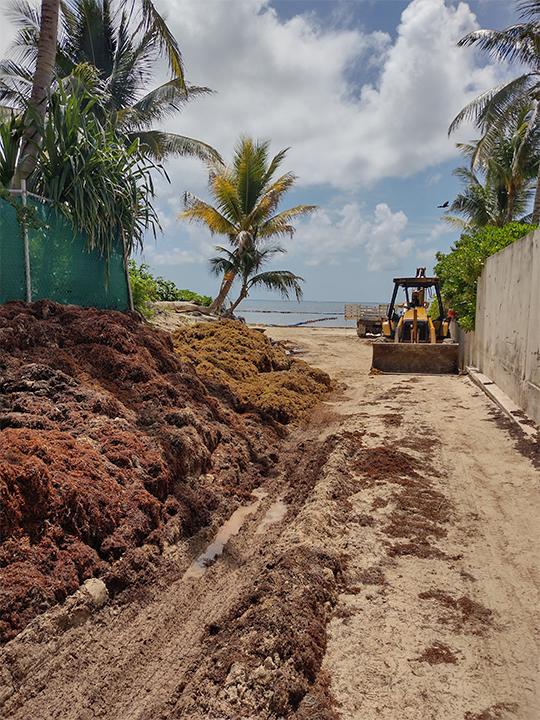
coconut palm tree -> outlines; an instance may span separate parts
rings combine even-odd
[[[482,94],[462,109],[450,125],[449,134],[453,132],[466,120],[472,120],[483,134],[481,141],[487,153],[508,123],[516,106],[528,105],[527,126],[529,133],[537,131],[539,123],[540,79],[540,0],[521,0],[518,4],[518,10],[521,22],[501,30],[480,30],[470,33],[459,41],[459,46],[476,46],[487,52],[494,59],[516,62],[526,70],[512,80]],[[535,223],[540,222],[540,167],[539,169],[532,218]]]
[[[35,51],[35,67],[31,85],[31,91],[28,103],[28,118],[25,126],[20,157],[21,157],[17,173],[16,186],[20,185],[20,180],[25,179],[33,172],[36,164],[38,148],[40,138],[39,129],[46,112],[48,92],[53,78],[55,58],[57,43],[57,34],[60,0],[42,0],[39,21],[35,29],[36,46]]]
[[[55,80],[69,77],[80,64],[91,64],[96,68],[109,96],[108,107],[114,122],[120,131],[128,133],[130,141],[138,137],[147,152],[159,161],[168,155],[191,155],[207,160],[219,160],[219,155],[206,143],[184,136],[153,129],[153,125],[180,110],[188,100],[211,92],[205,87],[188,85],[185,80],[182,57],[177,43],[167,25],[150,0],[64,0],[61,4],[59,40],[54,65]],[[21,105],[28,96],[38,46],[40,15],[27,0],[12,0],[10,15],[18,30],[14,45],[17,60],[10,59],[0,62],[0,99],[16,107]],[[148,93],[147,85],[151,79],[153,64],[163,55],[167,56],[171,78]]]
[[[301,300],[303,293],[300,283],[303,282],[303,278],[289,271],[279,270],[259,272],[262,266],[277,254],[286,252],[283,247],[276,245],[268,245],[261,247],[252,242],[241,248],[231,250],[221,246],[215,246],[220,255],[210,259],[211,271],[218,276],[232,274],[240,280],[240,293],[227,311],[232,314],[238,306],[249,294],[254,287],[263,287],[268,290],[279,292],[283,298],[288,299],[292,291],[297,300]]]
[[[233,248],[241,253],[243,249],[274,237],[293,236],[295,229],[292,223],[295,219],[315,210],[315,205],[300,205],[276,212],[285,193],[295,185],[296,177],[291,171],[274,178],[286,156],[288,149],[284,149],[270,159],[268,141],[255,141],[247,137],[242,137],[236,147],[231,167],[215,164],[210,170],[209,187],[215,206],[189,193],[185,193],[185,210],[180,214],[179,218],[204,224],[213,233],[227,236]],[[212,311],[220,310],[236,276],[236,269],[232,267],[224,272],[220,289],[211,306]]]
[[[530,101],[512,109],[512,113],[508,115],[508,124],[502,132],[496,135],[492,133],[489,143],[485,143],[485,137],[473,143],[460,143],[456,145],[469,160],[469,166],[457,168],[453,173],[461,179],[465,186],[464,190],[458,195],[448,210],[447,220],[455,224],[482,226],[489,224],[499,226],[517,220],[528,220],[526,212],[531,196],[540,161],[540,127],[531,128],[528,121],[531,105]],[[453,213],[457,213],[466,217],[466,221],[456,219]]]

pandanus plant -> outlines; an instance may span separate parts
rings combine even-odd
[[[187,84],[182,56],[177,42],[164,19],[150,0],[43,0],[40,11],[28,0],[12,0],[8,12],[17,29],[11,58],[0,61],[0,100],[17,109],[24,108],[32,96],[31,104],[39,107],[43,118],[51,85],[72,75],[79,65],[90,65],[94,68],[107,93],[107,108],[110,123],[131,142],[137,138],[142,151],[159,161],[170,155],[194,156],[207,161],[220,161],[220,156],[211,146],[199,140],[153,127],[181,109],[187,101],[210,92],[209,88]],[[169,68],[169,78],[156,88],[148,89],[154,66],[162,58],[166,58]]]
[[[200,223],[206,226],[212,234],[225,235],[229,240],[232,252],[239,260],[244,252],[256,250],[262,243],[276,237],[293,236],[295,229],[292,223],[297,218],[312,212],[316,209],[315,205],[299,205],[285,210],[277,211],[282,198],[295,185],[296,177],[291,171],[275,177],[286,156],[288,149],[282,150],[270,159],[268,141],[255,141],[248,137],[242,137],[236,147],[232,164],[229,168],[220,163],[215,163],[210,167],[209,188],[215,206],[189,193],[185,194],[185,208],[179,218]],[[213,312],[221,309],[239,271],[238,266],[231,262],[230,266],[221,268],[223,275],[220,289],[211,306]]]

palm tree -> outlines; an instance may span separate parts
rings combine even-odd
[[[32,173],[36,165],[38,148],[40,139],[39,126],[45,116],[49,89],[53,78],[57,41],[57,32],[60,0],[42,0],[39,24],[36,28],[36,46],[35,69],[31,86],[31,93],[28,105],[28,120],[25,125],[19,165],[15,182],[17,186]]]
[[[516,62],[527,70],[512,80],[482,94],[462,109],[450,125],[449,134],[453,132],[466,120],[472,120],[483,134],[481,142],[488,153],[499,134],[504,130],[516,106],[528,105],[529,110],[526,120],[528,134],[538,130],[539,120],[540,82],[540,0],[521,0],[518,4],[518,11],[522,22],[501,30],[479,30],[469,34],[460,40],[459,46],[477,46],[484,50],[494,59]],[[540,167],[538,167],[537,182],[532,221],[537,224],[540,220]]]
[[[488,144],[484,137],[473,143],[460,143],[456,145],[469,160],[469,166],[457,168],[453,173],[465,183],[465,190],[457,196],[447,212],[464,215],[468,220],[465,225],[483,226],[487,224],[500,226],[518,219],[525,221],[531,218],[521,216],[526,213],[540,161],[540,128],[536,127],[531,128],[528,121],[531,105],[530,101],[514,108],[508,119],[509,123],[500,134],[492,133]],[[453,223],[464,224],[450,214],[446,219]]]
[[[56,81],[70,76],[78,65],[91,64],[96,68],[109,96],[108,108],[118,129],[128,133],[130,141],[137,136],[148,154],[159,160],[170,154],[198,156],[206,161],[220,159],[215,150],[205,143],[185,136],[153,129],[153,124],[178,111],[190,99],[210,92],[209,88],[189,85],[185,81],[182,57],[177,43],[163,19],[150,0],[133,0],[126,2],[119,0],[64,0],[61,4],[59,40],[54,67]],[[19,61],[11,59],[0,62],[0,98],[14,106],[20,106],[28,96],[29,84],[36,58],[39,30],[40,16],[32,5],[25,0],[13,0],[10,13],[18,31],[14,45]],[[153,64],[163,53],[167,57],[171,76],[169,80],[151,91],[147,91]]]
[[[281,270],[259,272],[262,266],[277,254],[286,253],[285,249],[277,245],[268,245],[260,248],[255,243],[250,243],[241,249],[237,247],[233,251],[221,246],[216,246],[216,250],[222,255],[210,258],[211,271],[217,275],[222,275],[232,274],[240,279],[240,293],[227,311],[232,314],[241,302],[248,297],[250,290],[255,287],[263,287],[269,290],[277,291],[287,300],[293,291],[297,301],[301,300],[303,293],[300,283],[304,279],[289,271]]]
[[[294,219],[316,210],[315,205],[299,205],[289,209],[276,212],[284,194],[294,186],[297,177],[290,171],[276,178],[273,178],[286,157],[288,149],[284,149],[269,159],[269,141],[255,141],[247,137],[242,137],[236,147],[232,165],[228,167],[215,163],[211,169],[209,183],[210,192],[215,202],[215,207],[190,193],[185,193],[185,210],[180,214],[180,218],[202,223],[213,233],[227,236],[233,248],[239,251],[273,237],[293,236],[295,229],[292,223]],[[232,267],[224,272],[220,289],[211,306],[212,311],[220,310],[238,272]]]

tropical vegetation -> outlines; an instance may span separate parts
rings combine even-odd
[[[35,150],[34,169],[28,180],[28,186],[34,192],[48,199],[71,220],[74,226],[86,234],[89,246],[108,256],[113,245],[118,241],[128,254],[135,247],[142,245],[145,232],[159,228],[159,221],[153,204],[154,188],[152,175],[156,172],[164,173],[162,167],[142,151],[140,139],[134,138],[129,142],[112,126],[106,109],[107,93],[92,66],[77,66],[71,76],[58,82],[55,91],[49,96],[48,109],[42,124],[37,125],[41,141]],[[5,188],[12,184],[19,164],[23,158],[26,128],[23,116],[12,116],[0,132],[0,177]]]
[[[58,41],[53,52],[52,74],[47,87],[73,74],[78,65],[85,64],[93,66],[107,93],[106,109],[112,127],[126,136],[128,141],[139,140],[141,151],[159,160],[171,155],[191,155],[207,160],[219,160],[219,154],[205,142],[154,128],[154,124],[179,111],[188,100],[210,92],[206,87],[189,85],[185,80],[183,62],[178,44],[163,18],[150,0],[67,0],[60,4]],[[0,62],[0,99],[15,108],[25,107],[35,86],[36,66],[40,45],[40,14],[34,6],[25,0],[13,0],[10,7],[10,15],[17,28],[14,49],[15,58]],[[148,88],[156,61],[165,54],[168,61],[170,78],[156,88]],[[46,95],[40,90],[42,108],[46,105]]]
[[[206,143],[180,135],[155,129],[153,125],[179,110],[188,99],[209,92],[207,88],[187,85],[180,49],[169,28],[150,0],[132,0],[128,3],[112,0],[42,0],[41,10],[25,0],[14,0],[9,9],[17,28],[13,58],[0,61],[0,98],[4,104],[0,129],[0,182],[3,188],[19,188],[24,179],[29,190],[46,198],[86,234],[89,246],[108,256],[114,243],[120,242],[126,255],[141,245],[148,230],[154,233],[161,226],[154,205],[154,180],[156,173],[167,177],[161,161],[169,155],[192,155],[219,163],[220,155]],[[156,60],[166,56],[171,77],[157,88],[148,88]]]
[[[149,267],[146,263],[137,264],[134,260],[129,260],[129,272],[134,308],[147,318],[153,315],[152,303],[158,301],[189,301],[204,306],[210,305],[212,298],[189,290],[178,288],[175,283],[160,276],[155,276],[150,272]]]
[[[457,146],[468,161],[468,165],[457,168],[454,173],[462,182],[464,187],[450,206],[444,219],[461,227],[492,225],[502,226],[515,220],[521,221],[530,219],[528,210],[533,194],[540,161],[540,127],[529,128],[528,120],[531,109],[530,102],[515,107],[508,115],[508,124],[494,135],[488,145],[481,139],[471,143],[459,143]]]
[[[291,171],[275,177],[286,157],[288,149],[282,150],[270,158],[268,141],[255,141],[248,137],[242,137],[236,147],[231,166],[213,162],[210,169],[209,188],[214,205],[187,192],[185,196],[185,208],[179,218],[203,224],[214,234],[222,235],[228,238],[234,258],[223,255],[223,263],[213,263],[214,269],[223,274],[219,291],[211,306],[211,310],[221,310],[237,276],[249,262],[241,256],[249,253],[257,266],[255,250],[263,252],[262,244],[278,237],[293,236],[295,231],[294,220],[315,210],[317,206],[304,204],[283,210],[278,210],[283,197],[295,185],[296,177]],[[272,253],[262,256],[269,259]]]
[[[479,228],[471,228],[464,232],[448,253],[437,252],[437,263],[434,268],[436,276],[440,278],[445,301],[449,307],[456,311],[461,326],[467,331],[474,329],[476,302],[477,282],[488,257],[501,250],[530,232],[533,226],[521,223],[510,223],[502,227],[487,226]]]
[[[219,276],[234,276],[239,280],[240,286],[239,295],[228,309],[228,313],[233,313],[241,302],[248,297],[251,290],[257,287],[279,292],[283,298],[288,299],[293,292],[297,301],[301,300],[303,292],[300,284],[304,279],[288,270],[276,270],[260,272],[262,266],[268,262],[276,255],[286,252],[284,248],[278,245],[265,245],[261,246],[253,242],[249,242],[241,248],[237,247],[231,250],[222,246],[216,246],[216,250],[221,254],[210,259],[211,272]]]
[[[492,58],[516,63],[520,71],[517,77],[483,93],[461,110],[451,123],[449,133],[453,132],[465,121],[473,121],[482,134],[479,144],[479,150],[485,155],[493,155],[500,140],[512,123],[517,107],[525,111],[521,141],[525,145],[530,136],[538,132],[539,120],[540,82],[540,0],[522,0],[516,4],[521,22],[501,30],[488,30],[484,29],[472,32],[460,40],[459,46],[475,46],[487,52]],[[532,219],[536,224],[540,219],[540,167],[537,167],[537,181]],[[516,153],[516,163],[519,163],[520,154],[519,148]]]
[[[520,22],[501,30],[479,30],[468,34],[458,42],[461,47],[474,46],[486,51],[491,58],[517,64],[520,72],[517,77],[483,93],[463,108],[450,124],[449,135],[467,121],[472,121],[480,133],[480,138],[474,142],[457,144],[469,163],[456,169],[454,173],[462,182],[463,188],[445,213],[445,219],[463,230],[461,236],[448,253],[438,253],[435,271],[440,278],[442,293],[448,306],[457,312],[461,326],[466,330],[474,329],[477,283],[487,258],[532,231],[540,219],[540,129],[539,118],[540,82],[540,0],[520,0],[517,5]]]

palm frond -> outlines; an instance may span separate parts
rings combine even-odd
[[[259,229],[259,236],[264,238],[274,236],[282,236],[289,235],[291,238],[295,231],[292,221],[297,218],[311,213],[317,210],[319,206],[311,205],[299,205],[283,211],[272,217],[261,225]]]
[[[234,237],[237,233],[235,226],[215,208],[201,199],[187,192],[184,197],[185,210],[179,216],[180,219],[185,219],[189,221],[204,223],[209,229],[212,234],[221,234]]]
[[[300,283],[305,281],[303,278],[289,271],[279,270],[274,271],[269,271],[257,274],[250,278],[248,285],[248,290],[254,287],[261,286],[272,291],[278,291],[283,298],[288,299],[293,291],[297,301],[301,300],[303,296],[303,291]]]
[[[517,8],[519,16],[525,19],[530,18],[536,18],[540,17],[540,0],[520,0],[517,4]]]
[[[271,182],[274,175],[279,168],[283,162],[290,148],[284,148],[275,155],[270,162],[264,177],[265,186]]]
[[[251,213],[264,189],[267,170],[267,164],[269,141],[255,141],[247,137],[242,137],[236,147],[233,162],[237,185],[237,190],[242,209],[245,215]]]
[[[209,264],[211,273],[217,276],[223,275],[227,273],[235,272],[236,267],[235,263],[226,257],[215,256],[209,259]],[[220,248],[220,250],[224,251],[224,248]]]
[[[175,78],[154,89],[133,104],[132,108],[133,114],[132,121],[143,126],[151,122],[163,119],[180,110],[185,103],[198,96],[210,94],[214,91],[206,87],[194,86],[190,85],[187,90],[183,79]]]
[[[198,158],[206,162],[214,161],[220,158],[219,154],[214,148],[203,142],[189,137],[157,130],[143,130],[127,133],[128,137],[133,139],[138,138],[142,147],[149,156],[160,161],[168,157],[193,157]]]
[[[143,17],[143,21],[147,30],[151,30],[155,32],[157,41],[161,50],[165,53],[173,77],[181,81],[185,84],[185,80],[182,56],[177,42],[163,18],[157,10],[151,0],[141,0]]]
[[[508,113],[518,101],[538,86],[538,80],[535,73],[526,73],[511,81],[483,93],[468,104],[456,115],[449,127],[448,134],[452,134],[464,121],[471,121],[479,127],[485,127],[491,125],[503,126]]]
[[[477,46],[495,60],[501,61],[516,62],[524,65],[533,66],[538,65],[538,44],[540,37],[539,29],[537,23],[528,23],[510,26],[500,31],[496,30],[482,29],[469,33],[458,42],[458,46],[464,47]]]

